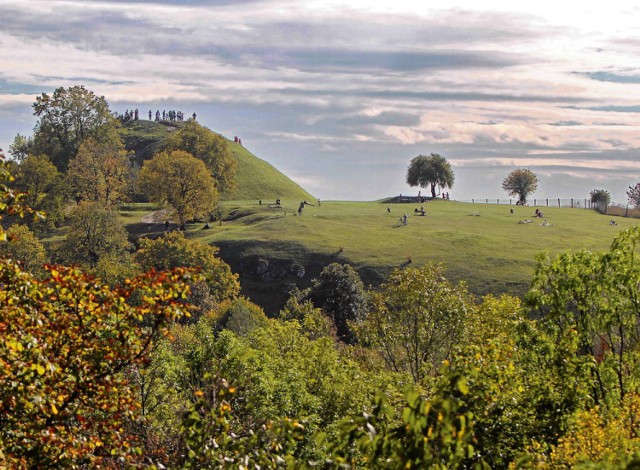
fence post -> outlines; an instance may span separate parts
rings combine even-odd
[[[475,203],[474,199],[472,199],[472,203]]]
[[[488,198],[486,198],[486,204],[488,204]]]
[[[575,207],[574,206],[574,200],[575,199],[571,198],[571,208]]]
[[[558,207],[561,207],[560,198],[558,198]]]
[[[549,204],[549,200],[547,197],[546,201],[546,205],[548,208]]]
[[[625,217],[628,217],[628,213],[629,205],[627,204],[625,212]]]
[[[537,199],[534,199],[534,204],[532,205],[536,206],[537,204]]]
[[[512,205],[512,199],[509,199],[509,205]]]
[[[497,202],[498,206],[500,204],[499,199],[498,197]]]
[[[586,210],[587,207],[587,200],[585,197],[584,202],[584,206]]]

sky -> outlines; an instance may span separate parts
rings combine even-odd
[[[247,148],[323,200],[373,200],[397,194],[417,194],[406,183],[406,170],[412,157],[437,153],[449,159],[456,178],[449,196],[459,200],[508,198],[500,183],[515,168],[531,168],[541,181],[533,198],[587,198],[592,189],[608,189],[614,202],[627,204],[626,189],[640,181],[640,5],[635,1],[545,1],[457,0],[444,2],[408,0],[141,0],[0,0],[0,148],[7,150],[16,134],[30,135],[36,122],[31,106],[37,96],[63,86],[83,85],[107,99],[113,111],[138,108],[143,118],[150,110],[174,109],[197,114],[198,122],[230,138],[240,137]]]

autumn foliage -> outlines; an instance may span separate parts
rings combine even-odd
[[[164,274],[152,272],[113,288],[73,268],[47,266],[50,277],[40,281],[10,262],[0,261],[0,311],[0,334],[3,340],[0,347],[0,467],[70,467],[105,464],[111,460],[134,461],[140,453],[138,436],[134,432],[139,407],[126,373],[132,367],[145,362],[147,352],[167,321],[188,314],[182,301],[187,295],[191,274],[183,269]]]

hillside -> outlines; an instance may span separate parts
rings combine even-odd
[[[244,147],[232,141],[227,139],[233,158],[237,161],[236,188],[233,194],[224,194],[222,199],[229,200],[233,199],[242,200],[257,200],[262,199],[266,202],[273,201],[278,198],[285,200],[299,201],[304,200],[314,200],[313,196],[267,162],[257,157]],[[157,122],[144,120],[126,122],[120,131],[127,150],[136,152],[136,161],[140,164],[151,157],[162,148],[163,140],[172,132],[179,128],[183,123],[165,121]]]
[[[323,202],[321,206],[306,207],[302,216],[296,216],[296,201],[284,200],[284,212],[278,212],[252,201],[230,201],[226,203],[227,216],[221,227],[217,224],[205,231],[199,223],[188,228],[190,236],[220,247],[220,255],[239,274],[244,294],[271,313],[277,312],[287,297],[287,291],[294,287],[306,288],[326,265],[334,261],[351,264],[357,269],[366,285],[378,286],[394,268],[410,266],[417,267],[429,262],[443,263],[450,279],[467,283],[471,291],[478,295],[508,293],[521,296],[528,288],[538,254],[546,251],[553,255],[568,250],[606,250],[617,232],[636,223],[635,219],[616,218],[618,226],[609,225],[610,216],[604,216],[591,210],[541,207],[548,225],[542,225],[542,219],[533,219],[531,224],[518,224],[520,220],[531,219],[535,208],[485,204],[472,204],[438,200],[425,204],[426,216],[414,215],[415,203],[389,204],[377,202]],[[136,225],[137,236],[146,231],[162,232],[161,224]],[[407,226],[401,226],[397,220],[406,212],[409,221]]]

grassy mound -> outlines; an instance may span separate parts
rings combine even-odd
[[[267,162],[258,158],[241,145],[228,140],[229,147],[233,157],[237,161],[236,188],[233,194],[224,194],[223,199],[228,200],[233,199],[262,200],[266,203],[273,202],[278,198],[291,201],[314,200],[313,196]],[[140,165],[146,160],[152,158],[155,153],[162,149],[164,139],[172,132],[180,128],[182,123],[178,122],[138,120],[125,123],[120,131],[127,150],[135,152],[137,161]]]

